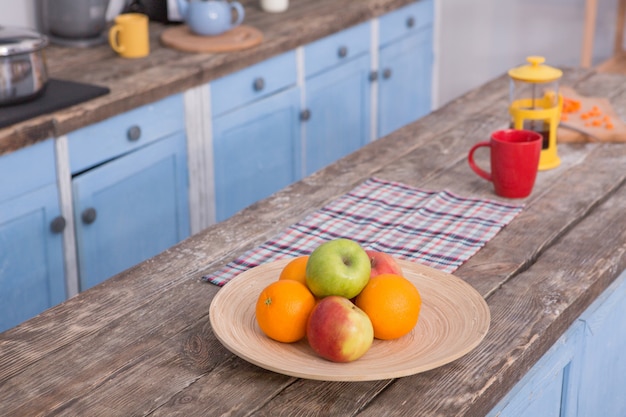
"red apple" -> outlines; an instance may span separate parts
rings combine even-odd
[[[378,275],[389,273],[392,274],[403,276],[402,269],[393,257],[387,253],[369,250],[365,250],[369,258],[371,263],[370,279]]]
[[[368,351],[373,342],[373,326],[368,316],[348,299],[341,296],[328,296],[319,301],[310,314],[307,324],[307,336],[308,342],[314,351],[322,357],[333,362],[350,362],[359,358]]]

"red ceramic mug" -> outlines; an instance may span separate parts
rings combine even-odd
[[[493,182],[495,193],[500,196],[510,198],[523,198],[530,195],[536,178],[542,145],[542,136],[536,132],[525,130],[506,129],[493,132],[490,141],[479,142],[470,149],[468,156],[468,161],[471,169],[484,179]],[[481,147],[490,147],[491,173],[487,172],[479,167],[474,161],[474,152]]]

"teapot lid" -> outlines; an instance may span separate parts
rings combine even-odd
[[[14,27],[0,26],[0,56],[9,56],[18,54],[34,52],[45,47],[48,43],[47,37],[35,31],[31,30]]]
[[[554,81],[562,77],[562,71],[556,68],[547,65],[543,65],[545,58],[540,56],[530,56],[526,58],[529,65],[526,65],[514,68],[508,71],[510,77],[516,80],[530,82],[547,82]]]

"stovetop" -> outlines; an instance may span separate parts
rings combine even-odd
[[[19,122],[38,116],[60,110],[92,99],[110,93],[110,88],[93,85],[58,79],[49,79],[46,87],[42,95],[30,101],[13,105],[4,106],[0,107],[0,128],[6,127]]]

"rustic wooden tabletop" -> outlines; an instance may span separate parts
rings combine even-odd
[[[557,147],[562,163],[558,168],[540,172],[531,196],[514,202],[526,204],[522,212],[484,247],[454,273],[470,284],[486,299],[491,311],[491,328],[482,343],[469,354],[445,366],[424,373],[396,379],[367,382],[328,382],[300,379],[261,369],[233,355],[218,342],[209,324],[209,305],[219,288],[200,280],[204,274],[214,271],[372,176],[434,190],[446,189],[464,196],[501,199],[493,194],[491,185],[471,172],[465,158],[471,145],[489,137],[490,132],[508,125],[508,79],[502,76],[423,118],[283,190],[145,262],[0,335],[0,415],[356,415],[478,416],[487,413],[550,347],[570,325],[626,267],[626,230],[623,217],[626,207],[626,144],[605,143],[562,144]],[[574,87],[580,94],[608,97],[618,113],[626,114],[626,77],[572,69],[566,72],[561,84]]]
[[[170,27],[159,23],[150,23],[150,53],[146,58],[128,59],[119,57],[107,44],[90,48],[73,48],[51,45],[45,49],[49,77],[97,85],[110,88],[109,94],[54,113],[40,116],[0,129],[0,155],[51,137],[56,137],[93,123],[200,85],[220,77],[370,19],[410,3],[415,0],[364,0],[356,2],[349,0],[291,0],[289,8],[286,12],[275,14],[261,11],[258,0],[242,0],[246,13],[245,24],[261,31],[263,35],[263,43],[250,49],[226,53],[192,53],[177,50],[164,46],[160,40],[161,33]]]

